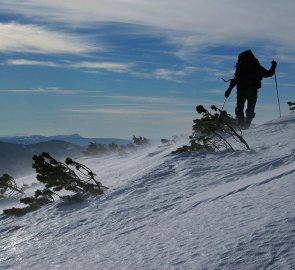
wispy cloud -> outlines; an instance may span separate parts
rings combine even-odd
[[[119,100],[131,102],[139,102],[148,103],[146,102],[153,103],[161,103],[159,104],[167,103],[171,102],[171,99],[162,97],[158,97],[142,96],[134,96],[114,95],[110,95],[108,96],[102,96],[102,97],[110,99],[114,99]]]
[[[73,69],[82,69],[95,71],[96,70],[101,71],[105,71],[119,73],[129,73],[134,76],[147,78],[156,79],[168,80],[178,82],[184,82],[180,79],[182,79],[189,75],[193,73],[197,68],[189,66],[183,68],[178,70],[175,70],[163,68],[159,68],[154,70],[146,71],[136,70],[136,64],[131,62],[102,62],[90,61],[72,62],[68,61],[64,62],[40,61],[31,60],[23,59],[9,59],[4,63],[10,65],[23,65],[36,66],[53,67]]]
[[[197,70],[197,68],[189,66],[183,68],[178,70],[174,69],[160,68],[154,69],[156,70],[144,71],[133,71],[133,75],[138,77],[149,78],[167,80],[176,82],[180,83],[184,82],[183,79]]]
[[[21,65],[38,66],[55,67],[60,67],[60,64],[49,61],[37,61],[33,60],[19,59],[11,59],[6,61],[6,64],[11,65],[21,66]]]
[[[217,89],[209,89],[207,92],[211,94],[218,94],[219,95],[224,94],[225,90]]]
[[[159,105],[163,105],[184,106],[194,106],[194,103],[189,99],[184,98],[164,97],[143,96],[130,96],[116,95],[112,95],[110,96],[98,96],[101,98],[113,99],[118,100],[132,102],[136,102],[139,104],[137,105],[147,104],[152,105],[150,104]]]
[[[23,65],[36,66],[57,67],[59,68],[78,69],[101,70],[118,73],[129,72],[134,65],[133,63],[105,62],[72,62],[66,61],[68,62],[61,62],[43,61],[39,61],[23,59],[10,59],[5,62],[6,64],[11,65]]]
[[[155,27],[159,29],[167,29],[161,33],[174,37],[168,30],[183,32],[189,33],[173,42],[184,45],[178,51],[179,55],[184,55],[193,50],[197,50],[205,46],[210,46],[228,44],[234,45],[249,44],[249,42],[262,41],[285,47],[291,50],[295,41],[295,36],[289,34],[294,32],[294,16],[295,2],[291,0],[286,0],[282,3],[275,0],[248,0],[247,3],[243,1],[187,0],[185,2],[177,0],[160,0],[156,2],[148,0],[99,0],[79,0],[67,1],[53,0],[49,1],[43,0],[24,0],[22,1],[2,4],[2,10],[14,11],[26,15],[36,16],[45,20],[57,21],[77,25],[85,23],[106,22],[121,22]]]
[[[156,69],[154,72],[155,77],[159,79],[173,80],[173,79],[177,78],[181,78],[186,76],[192,73],[197,69],[193,67],[185,67],[184,69],[178,70],[172,70],[166,69],[160,68],[162,69]]]
[[[151,115],[149,114],[166,115],[177,114],[180,112],[178,111],[171,111],[161,110],[143,109],[139,109],[133,108],[135,109],[125,108],[93,108],[75,109],[77,108],[69,109],[65,109],[67,108],[61,110],[66,112],[83,113],[89,113],[112,114],[116,114],[123,115],[121,114],[128,115]]]
[[[87,92],[88,91],[80,90],[62,89],[61,89],[57,87],[36,87],[38,88],[26,89],[5,89],[0,90],[0,93],[40,93],[51,93],[61,95],[71,95],[83,93]]]
[[[26,25],[12,22],[10,23],[0,23],[0,53],[23,53],[25,52],[29,53],[52,54],[83,54],[95,51],[102,51],[104,47],[94,46],[90,41],[86,40],[80,36],[60,31],[54,31],[37,25],[27,24]]]
[[[129,72],[134,65],[133,63],[126,63],[106,62],[79,62],[77,63],[71,63],[67,65],[66,66],[70,68],[84,69],[103,70],[115,72],[120,73],[125,72]]]

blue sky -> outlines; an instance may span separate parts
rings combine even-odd
[[[152,138],[159,138],[191,132],[192,120],[198,117],[194,107],[199,104],[221,106],[224,100],[224,92],[228,86],[220,78],[232,78],[237,55],[245,49],[251,49],[264,67],[269,68],[272,58],[278,62],[277,75],[283,116],[288,113],[287,101],[295,101],[294,87],[295,55],[295,2],[287,0],[282,1],[264,0],[223,0],[219,1],[177,0],[78,0],[37,0],[0,0],[0,107],[1,135],[30,135],[34,134],[49,135],[78,133],[88,137],[106,137],[129,138],[134,134]],[[258,124],[279,117],[274,77],[263,80],[259,95],[254,123]],[[235,104],[235,91],[233,91],[224,108],[233,115]]]

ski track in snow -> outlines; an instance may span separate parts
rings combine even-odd
[[[110,188],[105,196],[91,198],[84,202],[69,204],[58,202],[19,218],[0,216],[0,269],[179,269],[295,269],[295,146],[294,142],[295,128],[295,117],[292,115],[255,127],[245,132],[244,136],[252,150],[229,153],[202,153],[175,155],[169,154],[178,146],[161,147],[154,145],[126,157],[111,156],[103,158],[82,158],[80,161],[93,169],[102,183]],[[1,200],[1,209],[17,205],[17,199]],[[29,176],[17,181],[32,183],[33,176]]]

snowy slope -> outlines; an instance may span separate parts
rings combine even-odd
[[[58,202],[19,218],[1,216],[0,239],[0,269],[171,269],[295,269],[295,134],[295,114],[290,116],[255,127],[245,132],[244,136],[252,150],[227,153],[208,154],[203,153],[174,155],[169,154],[178,146],[162,147],[155,145],[127,157],[87,158],[79,160],[96,172],[100,181],[110,188],[105,197],[93,198],[84,203],[68,204]],[[1,209],[13,204],[14,201],[2,200]],[[33,176],[19,181],[32,181]]]

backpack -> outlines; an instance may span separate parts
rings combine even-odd
[[[236,67],[235,76],[237,80],[237,87],[241,89],[259,89],[261,86],[262,75],[261,66],[259,62],[255,57],[251,50],[247,50],[239,54],[237,64],[236,62]]]

